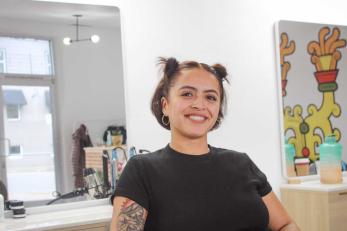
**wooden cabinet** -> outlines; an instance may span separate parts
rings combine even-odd
[[[98,223],[94,224],[90,224],[86,225],[74,226],[66,228],[56,229],[51,229],[51,231],[108,231],[109,229],[109,224],[107,223]]]
[[[285,185],[281,187],[281,199],[284,206],[288,212],[298,225],[302,231],[347,231],[347,187],[346,183],[339,185],[320,185],[318,184],[311,183],[307,185]]]
[[[97,224],[92,224],[76,226],[66,228],[56,229],[51,229],[51,231],[108,231],[109,229],[109,223],[95,223]]]

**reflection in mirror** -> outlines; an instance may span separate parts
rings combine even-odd
[[[95,148],[91,151],[101,150],[96,161],[86,166],[87,158],[83,149],[75,149],[81,145],[88,146],[81,137],[75,138],[83,123],[88,130],[84,133],[90,137],[91,145],[103,145],[105,132],[109,126],[113,126],[111,130],[113,141],[125,149],[126,138],[121,39],[119,9],[115,7],[75,4],[13,0],[3,0],[0,9],[0,124],[0,183],[4,183],[0,193],[8,196],[8,199],[24,200],[27,205],[41,205],[58,196],[52,192],[69,193],[85,185],[81,171],[85,167],[97,167],[102,164],[102,149]],[[102,180],[101,173],[96,170]],[[84,196],[75,200],[85,199]],[[81,177],[76,180],[75,175]],[[72,200],[60,200],[63,202]]]
[[[283,155],[287,177],[313,175],[318,174],[322,163],[319,147],[328,135],[334,135],[337,141],[346,149],[347,143],[347,118],[344,113],[347,108],[347,81],[346,77],[347,71],[347,51],[346,47],[347,27],[343,26],[330,25],[285,21],[280,21],[277,26],[276,34],[280,75],[281,91],[283,106],[283,131],[286,142]],[[347,156],[345,150],[342,154],[342,160],[338,161],[337,169],[346,170]]]

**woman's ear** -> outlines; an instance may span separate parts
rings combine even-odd
[[[168,114],[168,111],[167,113],[168,109],[168,99],[167,101],[166,97],[162,97],[161,100],[162,111],[165,116],[169,115]]]

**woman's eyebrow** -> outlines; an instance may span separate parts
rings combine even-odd
[[[212,89],[208,90],[206,90],[203,92],[208,93],[215,93],[216,95],[220,95],[219,94],[216,90]]]
[[[181,87],[180,86],[179,90],[185,89],[189,89],[195,91],[199,90],[198,89],[194,87],[187,85],[185,85]],[[214,93],[218,95],[219,95],[217,91],[213,89],[207,89],[209,90],[204,90],[205,93]]]
[[[180,86],[179,90],[186,89],[188,89],[196,91],[198,90],[194,87],[187,85],[185,85],[181,87]]]

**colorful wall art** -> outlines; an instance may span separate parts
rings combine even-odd
[[[317,170],[315,164],[319,157],[319,146],[327,135],[335,135],[336,139],[344,147],[343,160],[347,160],[347,47],[347,26],[331,25],[285,21],[279,21],[276,28],[276,34],[278,54],[278,61],[280,72],[281,91],[283,106],[283,121],[284,135],[289,144],[295,145],[295,159],[307,158],[313,166],[309,170],[309,174],[316,174]]]

